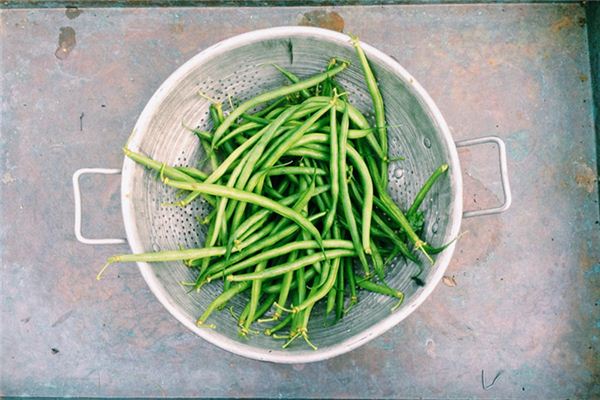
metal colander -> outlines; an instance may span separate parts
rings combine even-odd
[[[331,57],[349,60],[352,66],[335,78],[347,90],[350,102],[368,116],[372,107],[359,62],[348,36],[323,29],[300,27],[282,27],[251,32],[220,42],[189,60],[164,82],[145,107],[128,142],[129,148],[171,165],[195,166],[204,155],[197,139],[182,124],[210,129],[209,102],[198,95],[199,91],[226,104],[228,95],[237,103],[268,90],[288,83],[270,64],[278,63],[302,77],[322,71]],[[281,342],[261,334],[239,337],[235,318],[226,310],[214,313],[210,320],[217,328],[196,327],[195,320],[223,288],[219,282],[205,285],[198,294],[180,283],[195,280],[195,273],[179,262],[152,264],[138,263],[143,276],[156,296],[177,319],[204,339],[231,352],[256,359],[288,363],[316,361],[344,353],[379,335],[409,315],[432,291],[443,275],[454,249],[452,245],[437,257],[434,265],[423,264],[425,287],[418,287],[410,277],[418,270],[416,265],[399,257],[387,271],[387,283],[405,293],[405,301],[397,311],[390,312],[396,300],[380,295],[361,291],[359,303],[339,322],[333,326],[320,307],[315,307],[310,319],[309,336],[319,350],[311,350],[300,339],[283,351]],[[396,202],[405,210],[428,175],[442,163],[450,164],[449,173],[435,185],[426,202],[424,237],[434,245],[445,243],[458,236],[462,213],[462,182],[455,144],[439,111],[425,91],[397,62],[370,46],[362,44],[378,80],[385,104],[389,138],[390,157],[403,156],[405,160],[389,163],[389,191]],[[208,213],[210,207],[201,199],[185,208],[163,206],[175,200],[175,192],[161,183],[154,174],[126,158],[122,170],[122,207],[127,238],[134,253],[203,246],[207,228],[196,221]],[[235,313],[240,314],[246,299],[241,296],[230,301]]]

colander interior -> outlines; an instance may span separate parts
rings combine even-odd
[[[336,78],[348,92],[350,102],[370,117],[372,108],[359,63],[348,38],[342,35],[324,35],[306,28],[285,34],[278,33],[271,38],[249,38],[221,48],[217,47],[207,56],[194,58],[164,84],[145,109],[129,142],[131,148],[171,165],[196,166],[204,156],[197,138],[181,125],[210,129],[209,102],[198,95],[199,91],[227,105],[229,95],[234,102],[240,102],[266,90],[288,83],[270,64],[277,63],[304,77],[322,71],[332,56],[350,60],[352,66]],[[367,46],[366,51],[379,82],[386,108],[391,158],[402,156],[405,160],[389,163],[389,191],[397,203],[404,209],[408,207],[420,186],[437,166],[452,159],[450,147],[430,109],[416,92],[411,77],[399,76],[387,59]],[[175,201],[175,192],[157,180],[156,174],[126,160],[123,179],[123,196],[131,206],[125,221],[130,242],[136,252],[195,247],[203,246],[206,228],[197,221],[210,212],[207,203],[200,199],[184,209],[163,204]],[[343,320],[333,326],[320,307],[314,309],[309,326],[310,338],[321,351],[368,332],[371,327],[389,317],[396,300],[361,291],[359,302]],[[152,264],[150,268],[165,302],[178,311],[178,317],[190,326],[214,298],[221,293],[222,284],[218,282],[205,285],[198,294],[180,283],[194,280],[195,274],[180,262]],[[426,200],[425,236],[430,243],[438,245],[451,239],[453,230],[456,189],[450,174],[439,181]],[[211,321],[217,328],[202,335],[213,342],[236,343],[269,352],[281,351],[281,342],[261,334],[239,337],[236,321],[227,309],[213,314]],[[416,265],[399,258],[387,270],[387,283],[405,292],[405,304],[395,313],[401,313],[422,290],[410,277],[418,270]],[[425,262],[423,280],[428,283],[437,269],[446,268],[438,262],[432,266]],[[286,354],[310,351],[299,339],[286,350]],[[234,313],[239,314],[245,304],[243,296],[230,301]]]

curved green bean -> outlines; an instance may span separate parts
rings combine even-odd
[[[270,210],[295,222],[310,234],[317,242],[321,243],[322,239],[320,234],[316,227],[302,215],[290,208],[283,206],[277,202],[263,196],[233,188],[230,188],[220,185],[201,183],[192,183],[176,181],[164,177],[164,183],[175,188],[201,192],[206,194],[213,195],[257,205]]]
[[[338,257],[348,257],[356,255],[355,250],[341,249],[334,249],[330,250],[325,250],[319,253],[315,253],[311,255],[300,258],[294,262],[286,263],[273,267],[268,268],[260,273],[252,273],[236,275],[228,275],[226,280],[233,282],[249,281],[259,279],[267,279],[282,275],[290,271],[294,271],[306,266],[328,259],[332,259]]]

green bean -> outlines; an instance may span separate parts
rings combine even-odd
[[[307,143],[322,143],[329,144],[330,139],[329,136],[331,131],[329,128],[327,131],[321,132],[311,132],[306,134],[303,138],[296,142],[296,146],[301,146]],[[373,129],[348,129],[348,139],[360,139],[366,137],[366,134],[363,134],[363,132],[367,132]]]
[[[377,227],[379,227],[385,235],[385,237],[392,241],[396,247],[398,247],[403,255],[408,259],[416,263],[420,260],[412,253],[408,247],[388,225],[376,212],[373,212],[372,217]],[[352,190],[355,199],[360,203],[362,200],[362,196],[358,192],[358,190],[354,184],[351,184],[350,187]],[[376,199],[375,202],[379,202]]]
[[[225,291],[214,300],[210,304],[204,312],[198,319],[196,323],[199,326],[205,325],[205,323],[209,316],[218,308],[224,305],[232,298],[236,295],[246,290],[250,287],[251,282],[242,282],[233,286]]]
[[[327,259],[323,266],[322,271],[320,271],[320,278],[318,283],[318,287],[323,286],[326,281],[329,275],[331,268],[331,261]],[[334,223],[332,228],[332,232],[331,236],[336,240],[341,240],[341,230],[340,232],[338,221],[334,219]]]
[[[333,89],[332,82],[332,78],[329,78],[322,82],[323,91],[323,95],[326,96],[330,96],[333,94],[332,89]],[[329,70],[335,66],[337,62],[335,58],[331,59],[327,66],[327,70]]]
[[[301,126],[303,123],[301,119],[312,114],[320,109],[322,105],[311,103],[304,101],[301,105],[299,109],[291,116],[289,121],[286,124],[286,126],[295,127]],[[319,126],[317,121],[314,125]]]
[[[186,125],[185,125],[182,120],[181,126],[182,124],[182,127],[196,135],[200,140],[208,140],[208,141],[212,140],[212,133],[208,131],[201,130],[198,128],[193,128]]]
[[[275,68],[287,78],[290,82],[294,83],[298,83],[300,80],[300,78],[296,76],[296,75],[284,68],[276,64],[271,65]],[[302,89],[300,92],[303,97],[306,98],[312,97],[311,96],[307,89]]]
[[[401,300],[404,298],[403,292],[393,289],[387,286],[379,285],[366,279],[362,279],[357,281],[358,286],[364,289],[372,292],[389,296],[397,298]]]
[[[175,181],[165,177],[164,183],[176,188],[201,192],[206,194],[218,196],[229,199],[258,205],[274,212],[295,222],[315,238],[318,243],[322,242],[321,235],[314,225],[307,220],[304,216],[293,210],[288,207],[283,206],[277,202],[266,197],[249,192],[227,187],[220,185],[201,183],[191,183]]]
[[[370,243],[370,232],[374,194],[373,193],[373,184],[367,166],[358,152],[349,144],[346,148],[347,153],[357,170],[361,178],[364,189],[364,195],[362,211],[362,220],[361,218],[362,226],[362,244],[366,254],[371,254]],[[348,193],[347,184],[346,185],[346,194]]]
[[[162,174],[168,178],[175,179],[187,182],[196,182],[196,179],[181,171],[176,168],[168,166],[163,163],[154,160],[140,153],[134,152],[126,147],[124,147],[123,151],[126,156],[139,164],[156,171],[162,171]]]
[[[281,284],[279,283],[277,284],[273,284],[264,288],[263,292],[269,294],[274,293],[279,293],[282,288]],[[306,272],[305,276],[305,280],[309,281],[315,276],[316,272],[314,269],[310,269]],[[295,289],[297,286],[297,282],[292,282],[290,289]]]
[[[206,248],[183,249],[177,250],[170,250],[146,253],[128,254],[123,254],[111,256],[107,260],[107,265],[120,262],[160,262],[177,261],[202,258],[207,257],[224,255],[225,249],[221,247],[208,247]]]
[[[350,128],[348,134],[348,138],[351,139],[359,139],[364,138],[371,132],[373,132],[373,128],[361,129],[356,129]],[[324,134],[329,134],[330,132],[330,128],[328,127],[324,127],[322,128],[321,128]]]
[[[286,102],[286,99],[282,97],[282,98],[275,100],[273,103],[259,111],[253,114],[254,116],[261,117],[266,115],[276,108],[281,106],[282,104]]]
[[[260,318],[272,307],[276,300],[277,296],[274,294],[268,294],[266,298],[263,303],[262,302],[256,311],[255,316],[252,322],[256,321]]]
[[[272,110],[265,115],[265,118],[270,120],[277,117],[278,115],[286,109],[286,106],[281,106],[283,107],[279,107]],[[287,99],[285,99],[285,101],[289,106],[289,103]]]
[[[292,156],[308,158],[315,160],[324,161],[329,161],[329,155],[325,153],[311,149],[303,148],[292,148],[285,153],[286,156]]]
[[[329,135],[324,133],[313,133],[305,135],[294,144],[294,147],[300,147],[311,144],[329,144]]]
[[[425,198],[427,194],[433,185],[442,174],[448,170],[448,164],[443,164],[436,169],[433,173],[426,181],[415,197],[414,201],[406,213],[407,218],[414,215],[417,211]]]
[[[207,174],[202,171],[198,169],[193,167],[188,167],[183,166],[179,167],[175,167],[175,169],[188,175],[196,180],[204,181],[208,176]],[[172,177],[176,180],[178,178]]]
[[[278,324],[271,328],[267,329],[264,331],[265,335],[270,336],[274,334],[276,332],[282,329],[288,325],[292,320],[293,316],[291,313]]]
[[[278,201],[284,198],[284,196],[283,195],[279,193],[279,191],[273,188],[269,184],[265,186],[264,191],[264,192],[266,196]],[[285,180],[284,182],[285,184],[284,189],[287,189],[289,185],[290,180]]]
[[[257,143],[265,133],[269,132],[269,126],[266,126],[246,141],[229,155],[207,178],[204,183],[213,183],[218,181],[231,167],[234,162],[243,154],[255,145],[256,141]]]
[[[206,158],[202,161],[200,163],[203,167],[205,163],[207,161],[211,162],[210,163],[210,169],[212,170],[216,169],[219,163],[219,161],[216,152],[212,151],[210,147],[210,143],[206,140],[200,139],[200,143],[203,149],[206,156]]]
[[[352,213],[352,206],[349,194],[347,178],[346,154],[347,148],[347,134],[349,123],[349,119],[348,108],[345,108],[342,119],[339,142],[339,155],[338,160],[339,164],[338,168],[339,176],[339,194],[342,208],[356,252],[363,267],[366,277],[370,275],[368,263],[365,254],[366,251],[361,242],[361,239],[358,233],[356,222]]]
[[[217,222],[218,222],[216,217],[210,221],[209,227],[205,241],[204,246],[213,246],[216,242],[216,238],[215,236],[218,229]],[[210,257],[205,257],[201,259],[200,271],[199,276],[203,276],[208,268]],[[201,282],[196,282],[196,289],[200,288]]]
[[[140,164],[147,167],[161,172],[165,176],[175,179],[192,182],[195,182],[199,180],[203,181],[207,176],[204,172],[192,167],[171,167],[153,160],[146,156],[140,153],[136,153],[124,147],[124,153],[130,158]],[[214,199],[208,196],[205,196],[205,200],[210,204],[214,206],[216,204]]]
[[[386,127],[384,106],[382,96],[379,90],[378,84],[372,71],[368,61],[358,39],[354,37],[352,41],[364,73],[366,83],[372,99],[374,109],[376,124],[379,140],[380,147],[384,157],[381,161],[381,181],[383,185],[383,188],[387,188],[387,181],[388,177],[387,173],[388,169],[388,164],[387,159],[388,151],[387,132]]]
[[[300,166],[285,166],[281,167],[276,167],[266,170],[261,170],[268,176],[275,176],[284,175],[288,176],[299,175],[327,175],[326,171],[320,168],[316,168]]]
[[[247,121],[252,122],[253,122],[265,125],[269,124],[271,121],[267,119],[249,114],[244,113],[244,114],[241,115],[241,118]]]
[[[329,77],[333,76],[347,68],[348,63],[343,63],[329,71],[315,75],[307,79],[291,85],[266,92],[259,95],[241,104],[227,116],[221,125],[215,131],[213,135],[212,146],[214,148],[220,139],[227,131],[230,127],[242,114],[256,106],[274,99],[312,87],[321,82]]]
[[[339,270],[337,277],[337,288],[335,301],[336,317],[336,321],[339,321],[343,316],[344,307],[345,289],[345,272],[343,268]]]
[[[248,332],[251,324],[254,320],[259,300],[260,299],[262,282],[261,280],[254,280],[252,282],[250,299],[249,304],[250,304],[248,316],[244,324],[242,329],[242,333]],[[257,273],[261,272],[266,268],[267,262],[265,261],[257,264],[255,271]]]
[[[226,135],[218,142],[217,147],[230,140],[245,132],[248,132],[260,128],[262,129],[264,125],[253,122],[249,122],[239,126],[232,130]]]
[[[373,262],[373,268],[378,278],[383,281],[385,276],[383,260],[378,248],[375,243],[371,239],[372,258]]]
[[[320,191],[318,187],[313,190],[312,186],[308,191],[303,193],[294,204],[292,208],[296,211],[300,211],[304,206],[309,201],[312,196],[316,195],[321,192],[324,188],[328,188],[325,185]],[[245,242],[249,231],[250,233],[256,227],[253,227],[248,229],[244,232],[244,229],[240,229],[241,233],[240,234],[240,240]],[[308,218],[311,222],[321,217],[326,213],[322,212],[313,215]],[[282,228],[286,220],[280,220],[275,226],[274,230],[278,231],[278,230]],[[244,222],[243,226],[247,222]]]
[[[343,249],[332,249],[330,250],[325,250],[320,253],[315,253],[311,255],[300,258],[293,262],[281,264],[277,266],[271,267],[259,273],[251,273],[236,275],[228,275],[226,279],[233,282],[248,281],[259,279],[267,279],[282,275],[290,271],[294,271],[303,267],[328,259],[338,257],[347,257],[356,255],[355,250]]]
[[[292,284],[294,273],[293,271],[290,271],[283,275],[281,286],[278,299],[278,304],[284,307],[287,301]],[[298,252],[294,251],[290,255],[287,262],[292,262],[296,260],[298,256]],[[277,309],[273,317],[274,319],[278,319],[281,315],[279,309]]]
[[[239,316],[238,322],[238,326],[243,327],[250,311],[251,302],[249,300]],[[244,335],[248,332],[243,330],[241,331],[242,335]]]
[[[298,305],[292,308],[293,312],[298,312],[314,304],[327,295],[331,291],[335,284],[338,272],[342,258],[338,257],[331,260],[331,268],[324,284],[320,286],[317,292]]]
[[[336,283],[333,288],[331,288],[327,295],[326,302],[326,315],[329,315],[334,309],[336,304],[337,292],[337,275],[336,277]]]
[[[258,212],[249,218],[236,229],[231,239],[235,240],[239,238],[244,241],[247,234],[260,227],[260,223],[268,216],[268,210],[264,210]],[[292,209],[298,212],[300,212],[310,200],[312,196],[326,190],[326,186],[316,188],[312,184],[309,189],[303,192],[299,195],[290,196],[281,200],[279,204],[284,205],[291,204],[291,200],[296,200],[293,205]],[[284,222],[282,220],[277,226],[278,230]],[[259,216],[263,215],[263,217]]]
[[[298,285],[296,291],[296,295],[295,304],[301,304],[304,300],[306,296],[306,283],[304,271],[304,267],[300,267],[299,269],[295,270],[296,278]],[[298,328],[301,326],[302,316],[296,315],[294,320],[292,322],[292,330],[291,335],[295,330],[298,334]]]
[[[210,116],[213,123],[213,129],[216,129],[222,122],[222,107],[221,103],[212,103],[209,107]]]
[[[422,252],[425,257],[433,264],[433,260],[427,252],[425,248],[426,242],[420,239],[418,235],[414,231],[406,217],[390,196],[386,189],[383,185],[378,174],[372,174],[373,181],[375,188],[379,194],[379,198],[375,197],[374,199],[376,204],[380,207],[406,232],[408,238],[413,245]],[[373,158],[366,154],[366,160],[369,166],[369,169],[375,168],[374,162]]]
[[[337,133],[337,124],[336,109],[332,108],[330,112],[330,133],[329,137],[330,143],[330,161],[329,165],[330,171],[331,191],[332,203],[328,214],[325,221],[323,231],[327,233],[333,224],[337,210],[337,206],[339,195],[339,188],[340,186],[339,181],[340,177],[339,172],[339,150],[340,146]]]
[[[316,152],[322,153],[326,156],[329,152],[329,148],[325,146],[320,144],[314,143],[306,143],[302,145],[294,145],[293,149],[308,150]],[[287,153],[283,155],[287,155]]]
[[[388,256],[386,258],[384,261],[384,267],[389,265],[396,257],[402,253],[402,251],[398,248],[400,247],[395,246]]]
[[[352,263],[350,259],[345,259],[344,265],[345,271],[345,278],[347,279],[350,292],[350,301],[348,307],[345,311],[346,314],[351,307],[357,303],[358,299],[356,289],[356,281]]]

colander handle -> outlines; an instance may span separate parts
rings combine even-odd
[[[509,209],[512,202],[512,197],[508,175],[506,148],[504,141],[498,137],[494,136],[487,136],[484,137],[459,141],[455,142],[456,148],[467,147],[487,143],[493,143],[497,145],[499,157],[500,174],[501,182],[504,198],[503,202],[500,206],[486,209],[463,212],[463,218],[467,218],[502,213]]]
[[[81,168],[74,173],[72,179],[74,192],[75,212],[74,232],[77,239],[81,243],[94,245],[99,244],[121,244],[126,243],[126,239],[114,238],[91,239],[83,236],[81,232],[81,217],[82,213],[81,208],[81,195],[79,181],[80,176],[86,174],[103,174],[107,175],[120,174],[122,170],[118,169],[96,168]]]

